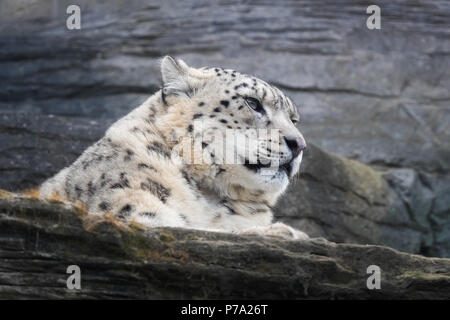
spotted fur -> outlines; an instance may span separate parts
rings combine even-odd
[[[64,169],[41,186],[40,197],[50,198],[56,194],[67,201],[83,203],[90,214],[97,215],[111,214],[127,223],[137,222],[149,227],[166,226],[192,228],[216,231],[263,234],[305,239],[306,234],[280,223],[273,224],[271,208],[298,171],[305,140],[292,121],[298,120],[297,109],[290,99],[278,89],[259,79],[229,69],[215,68],[192,69],[181,60],[176,60],[168,56],[163,59],[161,65],[163,87],[140,106],[111,126],[103,138],[90,147],[70,166]],[[224,150],[215,147],[228,130],[239,131],[257,147],[247,149],[245,154],[240,151],[242,145],[238,143],[225,147],[233,149],[240,161],[231,164],[222,162]],[[250,129],[276,129],[276,135],[254,136]],[[279,165],[270,173],[264,172],[263,160],[276,160]],[[249,154],[256,157],[257,162],[253,163],[247,158]],[[201,140],[199,151],[192,147]],[[200,156],[207,159],[195,161]],[[294,141],[295,149],[290,145]]]

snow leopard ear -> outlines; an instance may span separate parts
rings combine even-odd
[[[196,79],[190,75],[190,68],[185,62],[180,59],[175,59],[170,56],[166,56],[162,59],[161,66],[161,70],[163,83],[162,94],[165,103],[165,96],[174,95],[187,98],[192,97],[196,83]]]

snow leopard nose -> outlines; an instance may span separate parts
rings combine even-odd
[[[296,157],[300,154],[300,152],[306,148],[306,144],[305,140],[299,137],[295,137],[285,136],[284,139],[286,143],[286,144],[291,151],[294,159]]]

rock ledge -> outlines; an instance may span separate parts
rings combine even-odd
[[[386,247],[370,245],[336,244],[322,239],[300,242],[254,236],[240,236],[228,234],[170,228],[160,228],[149,231],[142,230],[139,225],[125,227],[110,219],[93,219],[80,210],[61,203],[28,198],[0,191],[0,298],[43,298],[48,299],[89,298],[192,299],[442,299],[450,299],[450,259],[430,258],[400,252]],[[81,269],[81,291],[66,289],[67,270],[68,265],[78,265]],[[381,269],[381,290],[367,290],[366,281],[369,276],[366,272],[368,265],[378,265]]]

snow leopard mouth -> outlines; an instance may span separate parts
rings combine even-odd
[[[287,175],[289,178],[292,172],[292,168],[293,170],[292,164],[294,160],[293,158],[292,160],[284,164],[279,167],[279,171],[284,171]]]
[[[257,163],[249,163],[251,162],[247,159],[245,159],[244,166],[250,170],[256,172],[260,169],[263,168],[270,168],[271,166],[270,162],[266,164],[261,163],[261,162],[258,158]]]
[[[266,164],[261,163],[258,158],[257,163],[250,163],[248,159],[245,159],[245,161],[244,166],[250,170],[256,173],[259,169],[266,168],[271,168],[271,164],[270,162]],[[278,172],[285,172],[289,178],[289,175],[290,177],[293,168],[292,164],[295,159],[296,158],[294,158],[289,161],[279,166],[278,167]]]

